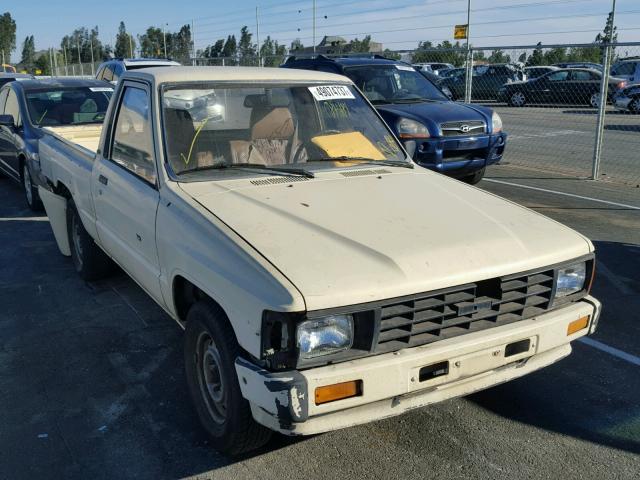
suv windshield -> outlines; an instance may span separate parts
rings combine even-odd
[[[72,125],[103,122],[110,99],[114,89],[108,86],[102,87],[84,87],[54,88],[38,90],[28,90],[25,94],[28,112],[33,125],[41,126]]]
[[[173,172],[184,180],[251,169],[255,172],[266,169],[300,172],[302,163],[306,174],[311,169],[333,167],[345,167],[367,162],[398,162],[403,166],[411,165],[396,139],[356,89],[349,85],[301,85],[277,86],[255,84],[244,86],[220,86],[212,84],[167,85],[162,92],[164,139],[167,158]]]
[[[372,103],[399,103],[435,100],[436,101],[445,101],[449,100],[438,88],[420,74],[413,67],[398,64],[394,65],[370,65],[345,68],[345,74],[350,77]]]

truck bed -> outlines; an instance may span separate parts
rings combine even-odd
[[[98,147],[102,129],[102,124],[94,124],[90,125],[71,126],[49,127],[44,128],[44,130],[49,132],[60,139],[66,142],[81,146],[94,153],[96,152]]]

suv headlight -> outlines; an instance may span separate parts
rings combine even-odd
[[[402,139],[420,139],[429,138],[430,134],[426,126],[416,121],[406,118],[400,118],[397,123],[398,136]]]
[[[496,112],[493,112],[492,117],[492,132],[494,133],[498,133],[502,131],[503,126],[501,118]]]
[[[351,315],[333,315],[322,318],[304,321],[298,324],[296,332],[296,344],[300,353],[300,358],[305,359],[309,359],[342,351],[351,348],[353,341],[353,319]]]
[[[585,261],[580,263],[558,269],[558,273],[556,283],[556,289],[555,298],[565,297],[578,292],[584,289],[586,280],[586,274],[587,270]]]

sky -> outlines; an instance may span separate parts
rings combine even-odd
[[[37,50],[60,46],[61,38],[81,26],[91,27],[98,26],[102,43],[113,44],[120,20],[124,21],[128,31],[135,35],[144,33],[148,26],[166,27],[168,31],[178,31],[181,25],[193,22],[196,48],[202,48],[230,34],[239,35],[240,28],[246,24],[255,35],[257,6],[261,41],[267,36],[287,45],[298,37],[306,47],[313,44],[313,0],[237,0],[233,1],[207,0],[162,2],[157,0],[112,0],[106,1],[32,0],[19,2],[6,2],[0,13],[8,9],[17,24],[17,47],[12,56],[14,63],[19,59],[22,42],[27,35],[34,35]],[[349,40],[371,34],[372,39],[393,50],[416,48],[419,41],[429,40],[435,43],[453,39],[453,25],[467,23],[467,0],[316,0],[316,44],[326,35],[340,35]],[[475,46],[520,45],[591,42],[604,25],[613,0],[471,0],[471,43]],[[618,41],[640,42],[640,0],[617,0],[617,24],[619,31]]]

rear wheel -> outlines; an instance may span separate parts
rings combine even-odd
[[[635,98],[637,99],[632,100],[629,105],[629,110],[633,113],[640,114],[640,98]]]
[[[247,400],[242,396],[235,367],[235,360],[242,352],[226,317],[214,303],[208,300],[204,300],[197,303],[188,311],[185,335],[184,351],[185,369],[189,390],[197,413],[202,424],[211,437],[215,449],[221,452],[234,455],[254,450],[265,444],[271,436],[271,431],[254,420]]]
[[[27,203],[30,209],[34,211],[38,212],[43,210],[43,205],[39,196],[38,190],[33,184],[30,172],[28,165],[25,160],[22,164],[22,180],[25,197]]]
[[[515,91],[517,92],[513,92],[509,98],[509,104],[514,107],[523,107],[526,103],[526,98],[525,94],[520,91]]]
[[[486,167],[485,167],[470,175],[461,178],[462,181],[469,184],[474,185],[480,182],[484,176],[486,169]]]
[[[108,276],[113,270],[113,264],[111,260],[98,246],[93,239],[87,232],[84,227],[78,213],[73,200],[69,200],[67,206],[67,230],[72,260],[76,271],[85,281],[97,280]]]
[[[593,93],[590,97],[589,102],[590,106],[594,108],[598,108],[600,104],[600,94],[598,93]]]

